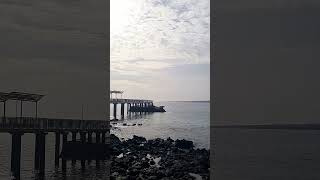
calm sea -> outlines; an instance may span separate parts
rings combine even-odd
[[[283,130],[233,129],[216,129],[212,132],[215,138],[213,139],[215,146],[214,178],[218,180],[315,180],[320,179],[320,145],[319,141],[320,137],[320,131],[314,130]]]
[[[210,103],[206,102],[156,102],[155,105],[157,106],[164,105],[167,112],[161,113],[148,113],[150,114],[142,113],[129,113],[129,115],[126,114],[124,120],[119,121],[112,125],[117,128],[110,132],[124,138],[129,138],[135,135],[143,136],[148,139],[159,138],[166,138],[170,137],[173,139],[185,139],[194,141],[196,147],[209,149],[210,143]],[[120,115],[120,107],[117,107],[118,113],[116,114]],[[140,126],[131,126],[132,124],[143,124]],[[110,107],[110,112],[113,112],[113,107]],[[123,126],[123,123],[125,123],[130,126]],[[118,116],[117,118],[119,119],[122,117]]]

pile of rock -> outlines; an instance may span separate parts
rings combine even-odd
[[[133,138],[122,142],[118,137],[111,135],[111,179],[189,179],[209,179],[209,170],[210,166],[209,159],[209,150],[203,149],[194,149],[193,141],[181,140],[177,140],[175,141],[169,138],[165,140],[161,139],[146,140],[144,137],[133,136]]]

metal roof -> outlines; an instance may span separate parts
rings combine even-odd
[[[0,92],[0,102],[2,102],[6,101],[6,98],[5,98],[8,94],[9,93]]]
[[[125,92],[123,91],[119,91],[114,90],[110,91],[110,94],[114,94],[112,93],[119,94],[123,94]]]
[[[6,93],[0,92],[0,99],[1,101],[14,100],[24,101],[37,102],[45,95],[35,94],[28,93],[22,92],[14,92]]]

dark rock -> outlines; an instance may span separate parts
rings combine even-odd
[[[182,149],[190,149],[194,147],[193,142],[192,141],[188,141],[183,139],[184,140],[176,140],[175,142],[175,146]]]
[[[187,173],[195,173],[201,175],[204,180],[209,179],[209,150],[203,149],[193,149],[193,141],[181,140],[177,140],[175,141],[170,138],[164,139],[156,138],[158,139],[147,140],[143,137],[135,136],[131,139],[125,141],[121,141],[113,135],[111,135],[112,140],[117,143],[111,143],[111,179],[167,179],[171,180],[176,179],[195,179]],[[162,157],[158,164],[159,166],[156,165],[155,158],[159,158]],[[121,158],[115,157],[122,153],[125,155]],[[152,155],[147,158],[147,154]]]

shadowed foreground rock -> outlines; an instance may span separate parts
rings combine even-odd
[[[179,140],[175,141],[169,138],[167,140],[161,139],[147,140],[142,137],[135,136],[131,139],[124,141],[120,141],[117,137],[112,134],[111,137],[111,179],[189,179],[209,179],[209,150],[203,149],[194,149],[193,141]]]

